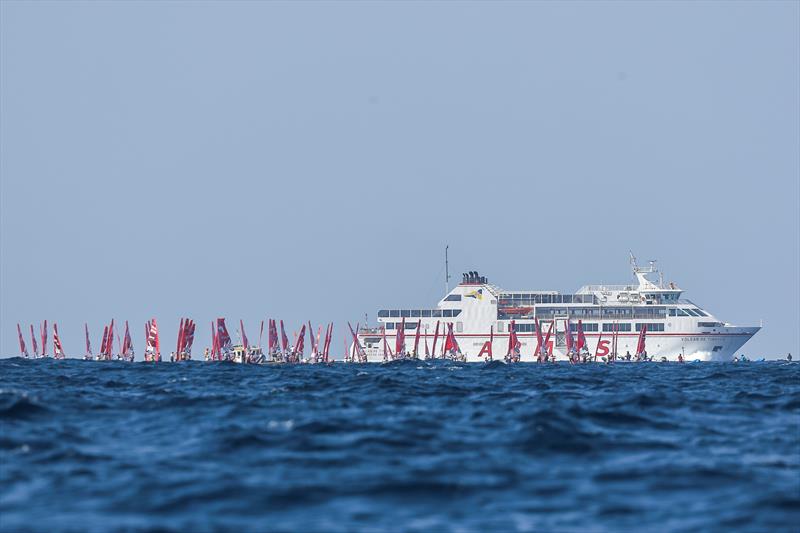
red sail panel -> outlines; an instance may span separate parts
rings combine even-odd
[[[107,354],[109,359],[111,359],[113,355],[113,351],[114,329],[114,320],[113,317],[108,331]]]
[[[264,320],[262,320],[261,323],[260,330],[258,347],[263,349],[263,340],[264,324]]]
[[[399,356],[405,352],[405,318],[403,317],[399,328],[396,332],[395,338],[396,342],[395,353]]]
[[[17,325],[20,350],[21,355],[27,358],[29,356],[21,330],[19,323]]]
[[[105,327],[104,325],[104,330],[102,339],[101,343],[100,354],[104,358],[106,358],[106,347],[108,339],[108,325],[106,325]]]
[[[32,325],[31,323],[30,328],[33,350],[35,355],[37,358],[39,354],[37,340],[34,331],[33,323]]]
[[[42,354],[43,358],[47,356],[47,340],[48,336],[47,331],[47,320],[45,320],[41,328]]]
[[[53,323],[53,340],[54,354],[54,358],[61,359],[65,358],[65,354],[61,342],[56,323]]]
[[[160,346],[160,340],[159,333],[156,320],[154,317],[152,320],[151,333],[154,337],[155,353],[155,361],[161,361]]]
[[[180,355],[182,348],[183,344],[184,326],[184,319],[181,317],[180,321],[176,346],[176,350],[175,354],[176,360],[180,360]]]
[[[302,325],[301,329],[298,335],[294,348],[293,352],[298,356],[302,357],[304,350],[304,342],[306,327],[305,325]]]
[[[577,335],[576,350],[580,353],[587,345],[582,325],[582,320],[579,320],[577,327]]]
[[[281,334],[281,343],[283,352],[287,351],[289,347],[289,340],[287,335],[286,334],[283,320],[280,320]]]
[[[637,350],[636,355],[639,356],[644,355],[646,351],[645,344],[646,344],[646,340],[647,324],[643,323],[641,327],[640,333],[637,344]]]
[[[569,354],[573,353],[574,349],[574,343],[572,335],[570,320],[568,318],[564,320],[565,326],[565,337],[567,353]]]
[[[185,326],[184,343],[183,350],[186,355],[190,358],[192,349],[194,336],[196,325],[192,320],[188,319],[187,318]]]
[[[85,323],[85,331],[86,357],[92,358],[91,357],[92,355],[91,346],[88,328],[88,323]]]

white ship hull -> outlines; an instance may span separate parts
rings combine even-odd
[[[511,324],[513,319],[521,362],[536,362],[537,336],[535,332],[536,322],[540,324],[543,343],[556,360],[568,361],[566,331],[578,329],[585,335],[585,348],[593,359],[601,360],[611,351],[613,330],[617,329],[617,357],[635,356],[641,328],[646,330],[646,355],[656,361],[677,361],[682,354],[685,361],[729,361],[761,327],[757,326],[737,326],[720,321],[707,311],[680,297],[683,291],[672,284],[666,287],[648,280],[646,275],[658,272],[651,263],[651,268],[639,268],[633,263],[638,284],[623,286],[585,286],[573,295],[563,295],[553,291],[503,291],[476,273],[464,274],[464,281],[448,293],[433,309],[386,309],[378,312],[378,327],[362,330],[358,335],[360,346],[351,345],[351,356],[361,348],[370,362],[382,362],[399,348],[411,354],[417,344],[417,357],[425,359],[426,343],[435,358],[442,358],[445,328],[451,323],[460,350],[468,362],[482,362],[488,359],[490,332],[492,359],[503,360],[508,351]],[[405,327],[405,341],[397,347],[396,331]],[[438,322],[439,334],[435,335]]]

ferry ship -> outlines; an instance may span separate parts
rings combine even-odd
[[[645,267],[638,266],[631,254],[631,264],[636,283],[625,285],[585,285],[573,294],[562,294],[556,291],[522,291],[504,290],[490,283],[487,278],[473,271],[462,275],[462,281],[439,301],[434,309],[382,309],[377,312],[378,326],[357,331],[348,355],[351,359],[378,362],[397,357],[400,351],[404,357],[435,358],[447,357],[455,342],[460,359],[470,362],[481,362],[490,358],[502,360],[512,349],[509,336],[515,345],[515,360],[537,362],[537,350],[548,353],[550,360],[569,360],[573,336],[578,332],[582,338],[591,360],[606,360],[614,354],[617,361],[635,353],[646,331],[646,352],[650,360],[661,361],[697,360],[706,361],[730,361],[736,352],[759,330],[761,326],[737,326],[720,320],[709,311],[682,297],[684,291],[674,283],[665,284],[654,260]],[[447,339],[449,345],[445,349],[445,336],[451,327],[453,340]]]

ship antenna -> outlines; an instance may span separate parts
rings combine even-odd
[[[449,272],[449,268],[448,253],[449,245],[446,245],[445,252],[445,271],[446,269],[445,283],[446,289],[445,294],[449,293],[449,281],[450,277]]]

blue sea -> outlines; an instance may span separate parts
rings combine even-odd
[[[800,526],[800,365],[779,362],[753,363],[571,365],[424,363],[243,366],[225,363],[139,363],[0,359],[0,531],[33,531],[289,531],[797,531]]]

